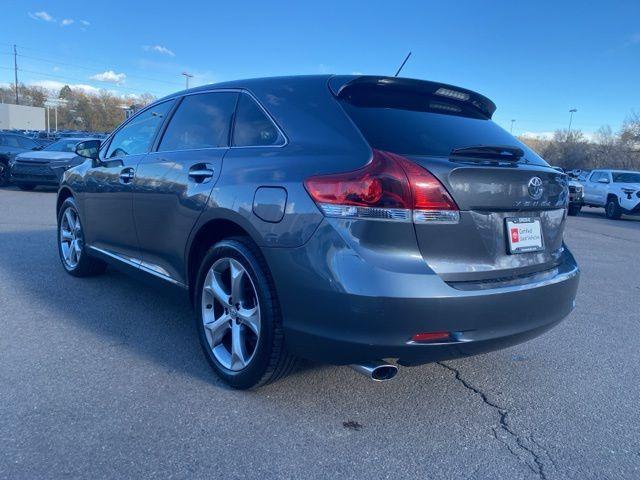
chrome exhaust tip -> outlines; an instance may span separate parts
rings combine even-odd
[[[378,382],[388,381],[395,377],[398,372],[398,367],[394,365],[378,360],[359,364],[353,364],[348,366],[354,370],[366,376],[372,380]]]

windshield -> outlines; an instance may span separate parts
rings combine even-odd
[[[612,174],[613,182],[616,183],[640,183],[640,172],[613,172]]]
[[[78,141],[72,140],[61,140],[54,142],[47,146],[42,149],[46,151],[71,152],[75,152],[76,144],[77,146]]]
[[[397,109],[386,105],[382,107],[377,105],[365,106],[366,102],[358,101],[357,104],[343,100],[342,103],[347,113],[373,148],[407,155],[420,155],[449,156],[454,149],[476,146],[512,146],[524,150],[524,158],[529,162],[541,165],[547,165],[538,155],[491,120],[477,116],[466,116],[462,112],[442,113],[434,113],[435,108],[445,109],[446,105],[427,105],[424,110],[419,110],[414,107],[410,109],[401,104]]]

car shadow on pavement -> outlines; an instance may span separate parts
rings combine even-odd
[[[68,275],[60,264],[54,229],[0,232],[0,248],[4,253],[0,257],[0,278],[10,279],[8,291],[14,301],[25,302],[25,308],[20,308],[20,315],[25,314],[25,322],[29,321],[33,311],[46,311],[49,321],[72,324],[92,332],[99,347],[128,348],[136,354],[150,359],[168,369],[186,373],[217,387],[228,388],[211,370],[201,351],[196,330],[192,308],[185,292],[169,286],[165,287],[149,284],[110,267],[102,276],[79,278]],[[319,365],[302,362],[301,370],[319,368]],[[0,305],[7,300],[0,298]]]

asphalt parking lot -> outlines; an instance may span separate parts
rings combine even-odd
[[[57,257],[55,233],[55,192],[0,190],[0,477],[8,479],[41,478],[316,478],[547,479],[640,479],[640,349],[640,220],[609,221],[596,209],[568,221],[567,241],[583,271],[576,311],[553,331],[526,344],[477,357],[402,370],[393,381],[376,385],[349,369],[307,364],[288,378],[254,392],[232,391],[216,379],[201,354],[189,305],[179,293],[150,287],[111,269],[100,278],[78,279],[65,275]]]

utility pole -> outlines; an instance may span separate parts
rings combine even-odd
[[[511,123],[510,132],[512,135],[513,131],[513,127],[516,120],[515,119],[511,119]]]
[[[572,118],[574,113],[578,111],[577,110],[576,108],[573,108],[569,110],[570,114],[570,117],[568,130],[568,134],[572,133],[571,132]]]
[[[17,49],[15,44],[13,45],[14,55],[14,67],[15,87],[15,91],[16,105],[19,105],[18,81],[18,75],[17,70],[18,72],[17,63]]]
[[[185,76],[186,82],[186,89],[189,89],[189,79],[194,77],[192,76],[194,75],[187,73],[189,72],[182,72],[182,75]]]

